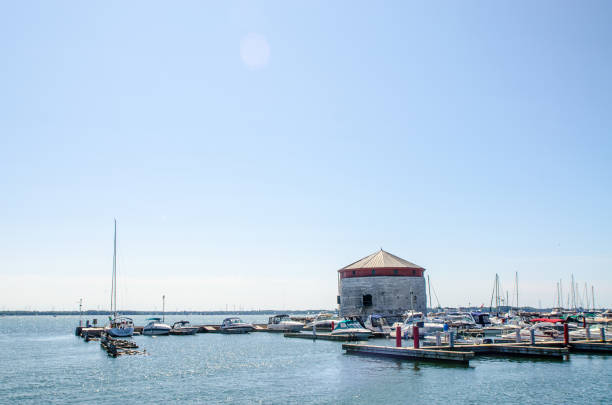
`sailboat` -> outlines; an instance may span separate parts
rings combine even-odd
[[[112,286],[111,291],[111,312],[112,316],[109,316],[110,324],[105,329],[108,334],[113,337],[129,337],[133,335],[134,331],[133,319],[127,317],[121,316],[117,313],[117,276],[116,267],[117,245],[117,222],[115,218],[114,223],[114,238],[113,261]]]

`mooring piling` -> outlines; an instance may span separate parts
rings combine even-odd
[[[401,338],[402,340],[401,333],[401,328],[402,327],[398,326],[396,328],[396,347],[402,347],[402,345]]]

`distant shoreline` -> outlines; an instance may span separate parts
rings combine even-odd
[[[263,309],[260,310],[212,311],[165,311],[165,315],[234,315],[238,314],[243,315],[255,315],[294,314],[316,314],[322,312],[329,312],[334,313],[337,309],[318,309],[296,310],[287,310]],[[36,311],[14,310],[5,310],[0,312],[0,316],[25,316],[68,315],[80,315],[79,311]],[[127,310],[125,311],[118,311],[123,315],[157,315],[162,312],[158,310],[148,310],[144,311],[138,310]],[[81,313],[85,316],[107,316],[111,313],[107,310],[88,310]],[[526,312],[550,312],[552,308],[544,308],[522,307],[518,310]],[[471,307],[462,307],[461,311],[478,311],[489,312],[489,308]],[[500,307],[500,311],[507,312],[511,307]],[[439,309],[428,309],[427,312],[434,312]]]
[[[272,310],[230,311],[165,311],[164,315],[233,315],[237,314],[244,315],[261,315],[280,314],[284,313],[291,314],[316,314],[322,312],[335,312],[335,310],[325,309],[313,309],[311,310]],[[92,315],[99,316],[108,316],[111,312],[105,311],[92,310],[80,312],[78,311],[24,311],[17,310],[13,311],[0,311],[0,316],[32,316],[65,315],[79,315],[88,316]],[[137,311],[130,310],[119,312],[123,315],[157,315],[162,312],[157,310]]]

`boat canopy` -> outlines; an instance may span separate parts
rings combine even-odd
[[[148,321],[153,321],[160,322],[161,320],[161,318],[156,317],[153,317],[145,319]]]
[[[562,319],[558,319],[540,318],[534,318],[529,321],[531,322],[544,322],[553,323],[564,322],[564,320]]]

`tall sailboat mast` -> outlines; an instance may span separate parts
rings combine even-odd
[[[117,222],[115,218],[114,223],[114,236],[113,259],[113,292],[112,311],[115,317],[117,316],[117,292],[116,269],[116,265],[117,243]]]
[[[519,295],[518,278],[518,272],[515,272],[515,277],[516,295],[516,302],[517,312],[519,308]]]
[[[431,288],[430,277],[428,274],[427,279],[427,281],[429,293],[429,305],[430,309],[433,309],[432,305]]]

